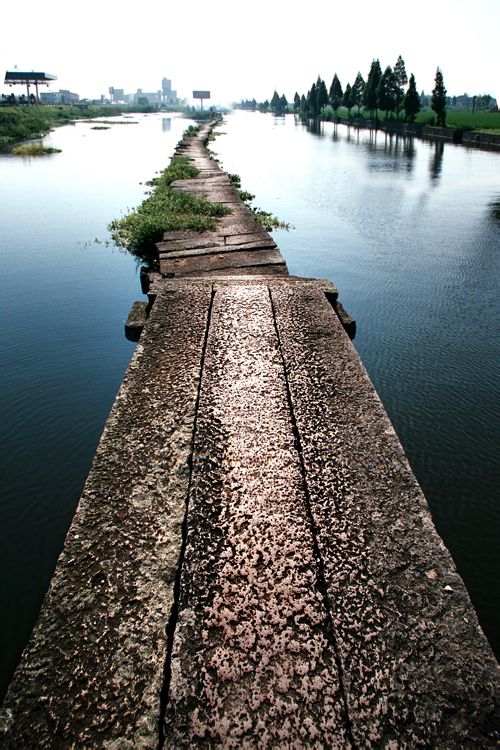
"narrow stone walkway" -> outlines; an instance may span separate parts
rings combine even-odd
[[[269,233],[262,228],[251,209],[242,203],[238,191],[216,161],[207,152],[205,140],[212,127],[206,125],[201,128],[199,135],[181,142],[176,150],[176,154],[187,158],[200,172],[196,179],[173,182],[172,188],[203,196],[211,202],[224,204],[231,209],[231,213],[219,219],[215,231],[202,233],[186,231],[182,232],[167,232],[158,247],[161,273],[166,276],[179,276],[261,274],[288,275],[286,263]]]
[[[150,294],[154,304],[110,416],[38,622],[0,713],[1,748],[294,748],[493,748],[496,662],[477,621],[465,587],[431,521],[427,505],[388,418],[335,310],[337,293],[332,283],[289,277],[276,249],[273,263],[239,266],[238,246],[235,215],[211,234],[176,233],[160,244],[162,276],[155,279]],[[218,168],[204,157],[202,136],[180,148],[218,181]],[[198,263],[233,257],[235,266],[200,273]],[[250,243],[273,241],[243,220]],[[227,186],[213,188],[230,201]],[[259,258],[262,247],[247,248]]]

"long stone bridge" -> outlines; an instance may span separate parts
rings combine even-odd
[[[450,748],[493,747],[496,662],[450,556],[436,532],[425,501],[390,422],[343,327],[353,330],[330,282],[289,277],[283,257],[206,149],[209,125],[177,148],[200,169],[198,178],[175,185],[232,207],[213,233],[168,233],[158,247],[160,272],[150,278],[150,313],[107,423],[38,622],[12,682],[0,716],[1,748],[320,748]]]

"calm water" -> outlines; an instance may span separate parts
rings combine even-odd
[[[257,195],[255,203],[295,226],[291,231],[273,233],[292,273],[330,279],[338,286],[344,307],[357,321],[356,346],[394,424],[431,507],[433,518],[467,585],[485,630],[498,655],[500,651],[500,635],[498,490],[500,485],[498,454],[499,436],[498,321],[500,232],[500,153],[465,149],[460,146],[404,139],[326,124],[312,131],[289,116],[283,119],[256,113],[237,113],[229,117],[214,145],[226,170],[240,174],[243,188]]]
[[[344,306],[358,321],[356,345],[397,429],[432,508],[434,520],[461,570],[491,641],[500,618],[497,600],[498,545],[495,509],[498,388],[496,377],[500,175],[500,154],[392,139],[325,125],[320,133],[312,133],[292,119],[241,113],[230,116],[214,146],[227,170],[241,174],[244,188],[257,194],[256,203],[295,225],[293,231],[274,233],[293,273],[332,279],[339,288]],[[64,152],[39,161],[0,157],[1,388],[0,436],[3,448],[0,511],[2,537],[0,568],[0,688],[5,686],[29,633],[54,566],[105,420],[134,347],[123,335],[123,323],[133,300],[141,298],[136,263],[131,257],[92,240],[105,240],[107,222],[143,199],[143,183],[166,164],[188,121],[154,115],[132,117],[137,124],[117,125],[106,131],[95,131],[87,122],[59,129],[46,140]]]
[[[58,129],[44,141],[62,149],[62,153],[42,159],[23,159],[0,155],[0,269],[1,329],[0,368],[1,398],[0,429],[2,464],[0,511],[0,696],[27,639],[54,566],[104,424],[134,347],[124,336],[123,325],[133,300],[142,298],[136,264],[131,256],[92,241],[96,238],[106,240],[108,222],[143,199],[143,183],[167,165],[173,149],[190,121],[158,115],[134,116],[107,130],[94,130],[88,122]]]

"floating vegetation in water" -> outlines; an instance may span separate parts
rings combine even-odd
[[[61,149],[50,147],[45,146],[39,142],[35,144],[28,144],[17,146],[12,149],[12,154],[18,156],[33,156],[38,157],[52,154],[57,153],[61,153]]]
[[[280,229],[287,230],[293,229],[293,225],[289,223],[281,221],[278,217],[257,207],[250,206],[251,209],[256,219],[263,227],[267,231],[271,231],[274,229]]]
[[[128,120],[124,121],[123,119],[119,120],[104,120],[89,119],[83,120],[78,122],[95,123],[100,126],[124,125],[139,124],[138,121]]]
[[[103,125],[105,126],[100,125],[98,126],[94,126],[90,129],[95,130],[109,130],[110,128],[109,126]]]

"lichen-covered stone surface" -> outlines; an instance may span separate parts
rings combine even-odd
[[[189,464],[202,356],[211,291],[209,285],[165,294],[155,305],[111,413],[37,625],[0,711],[0,747],[13,749],[86,747],[157,748],[160,701],[166,652],[166,629],[172,605],[190,475]]]
[[[334,308],[338,291],[328,282],[289,277],[282,256],[244,208],[236,203],[214,233],[171,232],[160,245],[160,271],[182,278],[150,278],[148,293],[153,308],[110,416],[38,622],[0,712],[0,747],[15,750],[27,748],[287,748],[487,748],[495,746],[494,696],[497,665],[454,564],[434,528],[426,503],[383,408]],[[231,203],[235,193],[202,145],[201,137],[178,148],[202,169],[201,183],[178,188],[209,191]]]

